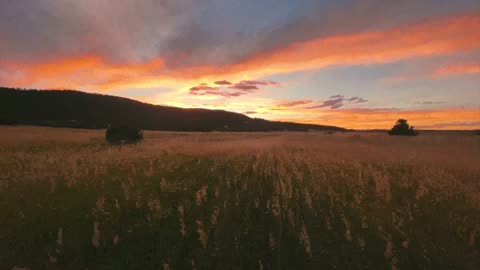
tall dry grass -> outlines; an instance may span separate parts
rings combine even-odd
[[[431,134],[414,137],[392,137],[384,134],[352,133],[330,135],[319,133],[198,133],[146,132],[144,141],[135,145],[110,147],[103,142],[103,131],[40,128],[32,127],[1,127],[0,132],[0,227],[0,268],[25,267],[36,269],[46,265],[68,269],[94,269],[121,268],[131,264],[131,268],[208,269],[327,269],[331,268],[370,269],[476,269],[480,264],[480,141],[478,137],[461,134]]]

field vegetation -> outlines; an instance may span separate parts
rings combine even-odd
[[[0,269],[317,269],[480,269],[480,138],[471,134],[425,134],[415,137],[400,137],[371,133],[346,133],[326,134],[319,132],[295,133],[197,133],[145,132],[141,143],[123,146],[109,146],[104,140],[104,131],[26,127],[0,127]]]

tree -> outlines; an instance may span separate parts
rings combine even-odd
[[[414,127],[409,125],[405,119],[398,119],[396,123],[388,133],[390,134],[388,135],[395,135],[410,136],[414,136],[418,135],[418,132],[414,130]]]
[[[106,131],[106,139],[109,143],[114,144],[136,143],[137,142],[143,139],[143,133],[140,129],[127,127],[108,127]]]

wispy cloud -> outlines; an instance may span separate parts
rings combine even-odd
[[[270,81],[250,80],[243,80],[238,83],[238,84],[243,85],[260,85],[265,86],[269,85],[274,86],[278,86],[279,84],[278,82]]]
[[[232,83],[228,81],[224,80],[220,80],[222,81],[216,81],[215,84],[218,85],[232,85]]]
[[[219,87],[212,87],[205,84],[201,84],[199,86],[191,87],[190,90],[192,92],[211,91],[212,91],[220,89]]]
[[[307,108],[312,109],[316,109],[328,107],[331,109],[336,109],[341,107],[345,104],[343,103],[344,99],[342,98],[336,98],[334,99],[330,99],[322,102],[321,104],[309,107]]]
[[[256,86],[254,85],[244,84],[240,84],[240,83],[229,87],[230,89],[234,89],[241,90],[246,92],[250,92],[260,89]]]
[[[480,63],[476,62],[465,62],[463,63],[453,63],[444,65],[432,71],[432,76],[435,78],[439,78],[448,76],[452,75],[467,74],[476,74],[474,73],[480,74]]]
[[[206,83],[201,83],[200,85],[192,87],[188,90],[190,95],[199,96],[208,96],[206,95],[215,96],[220,96],[229,98],[233,97],[237,97],[251,93],[252,93],[260,89],[258,86],[269,86],[273,85],[276,86],[280,85],[276,82],[270,81],[241,81],[237,83],[232,83],[228,81],[225,80],[221,81],[216,81],[215,84],[220,86],[210,86]]]
[[[468,122],[457,121],[453,122],[447,122],[434,124],[428,125],[423,125],[417,126],[417,128],[424,129],[447,129],[451,128],[456,129],[462,129],[480,127],[480,121],[474,121]]]
[[[392,76],[388,76],[377,80],[382,83],[398,83],[419,80],[423,80],[440,79],[456,75],[476,75],[480,74],[480,59],[477,61],[469,61],[447,60],[442,63],[433,65],[427,65],[423,67],[419,67],[415,66],[412,71],[412,69],[407,70],[401,74],[397,74]],[[409,66],[412,64],[408,64]]]
[[[228,67],[225,71],[234,73],[237,69],[242,70],[247,69],[260,75],[264,75],[304,70],[319,69],[335,65],[347,65],[387,63],[417,57],[428,57],[463,52],[468,52],[480,48],[480,14],[453,17],[430,20],[415,24],[410,24],[379,31],[372,31],[342,35],[336,35],[314,39],[302,42],[297,42],[269,52],[260,53],[242,62]]]
[[[448,102],[440,101],[418,101],[420,102],[416,102],[413,104],[426,105],[433,105],[444,104]]]
[[[295,100],[291,101],[283,101],[278,104],[277,103],[277,107],[292,107],[302,105],[309,104],[313,102],[313,100]]]
[[[342,95],[334,95],[329,98],[329,99],[324,101],[319,104],[312,106],[308,107],[308,109],[317,109],[324,108],[337,109],[344,106],[344,105],[353,104],[365,103],[369,101],[367,100],[362,98],[356,97],[346,98]]]

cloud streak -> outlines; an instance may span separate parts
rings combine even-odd
[[[416,102],[413,104],[426,105],[434,105],[445,104],[448,102],[440,101],[418,101],[420,102]]]
[[[276,105],[278,107],[294,107],[296,106],[309,104],[313,102],[313,100],[296,100],[292,101],[288,101],[282,102]]]
[[[195,96],[220,96],[228,98],[237,97],[255,92],[260,88],[257,86],[276,86],[280,85],[276,82],[270,81],[241,81],[237,83],[231,83],[225,80],[221,81],[217,81],[213,84],[219,85],[221,86],[210,86],[206,83],[202,83],[189,89],[189,94]]]
[[[329,99],[324,101],[319,104],[312,106],[308,107],[308,109],[319,109],[324,108],[337,109],[346,105],[350,104],[354,104],[365,103],[369,101],[367,100],[362,98],[356,97],[346,98],[342,95],[334,95],[329,98]]]
[[[220,85],[232,85],[232,83],[228,81],[224,80],[220,81],[216,81],[215,84]]]
[[[470,62],[470,63],[466,62],[468,63],[455,63],[444,65],[436,69],[432,72],[432,76],[435,78],[440,78],[452,75],[467,74],[480,74],[480,63],[474,63]]]
[[[240,90],[246,92],[252,92],[259,89],[256,85],[240,84],[236,84],[228,88],[233,89]]]
[[[239,65],[250,68],[259,67],[258,73],[278,73],[303,70],[324,68],[333,65],[349,65],[366,64],[387,63],[414,57],[421,57],[471,51],[480,48],[480,14],[474,14],[444,19],[440,19],[397,27],[382,31],[374,31],[321,38],[299,43],[295,43],[275,51],[259,55]]]
[[[425,125],[417,126],[417,128],[424,129],[452,129],[450,128],[457,129],[467,129],[476,127],[480,127],[480,121],[465,122],[457,121],[455,122],[447,122],[429,125]]]

